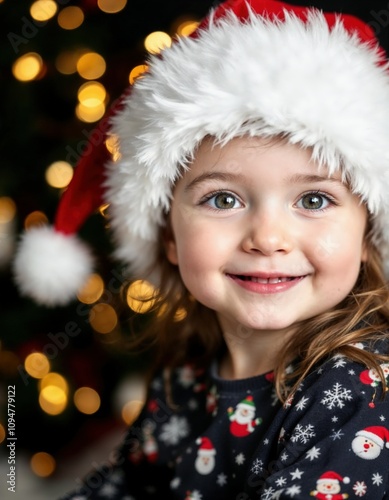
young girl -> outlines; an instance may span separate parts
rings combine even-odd
[[[387,397],[389,369],[389,296],[385,273],[389,235],[389,78],[385,58],[368,26],[351,16],[323,13],[270,0],[230,0],[215,9],[192,37],[178,40],[159,57],[150,58],[148,73],[136,82],[112,120],[111,132],[120,139],[120,159],[109,163],[104,183],[105,199],[110,205],[110,222],[118,248],[117,256],[130,264],[131,277],[151,280],[157,287],[155,306],[147,331],[139,332],[137,347],[149,346],[153,360],[145,405],[130,429],[113,463],[87,474],[81,487],[62,499],[235,499],[340,499],[362,497],[370,500],[389,499],[389,401]],[[20,249],[15,263],[20,284],[22,253]],[[58,231],[55,237],[69,239]],[[176,314],[185,309],[185,319]]]

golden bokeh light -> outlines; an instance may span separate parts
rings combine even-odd
[[[104,289],[104,282],[102,278],[99,274],[95,273],[90,275],[87,281],[81,290],[78,292],[77,297],[80,302],[87,304],[92,304],[98,300],[99,300],[103,293]]]
[[[80,76],[85,79],[90,80],[94,80],[99,78],[105,73],[106,69],[106,63],[103,57],[99,54],[95,52],[87,52],[80,57],[77,63],[77,70]]]
[[[50,363],[47,357],[43,353],[37,352],[29,354],[26,358],[24,362],[24,367],[27,373],[31,376],[38,379],[42,379],[44,377],[49,373],[50,369]]]
[[[170,47],[172,43],[172,39],[168,33],[161,31],[156,31],[151,33],[145,38],[144,42],[144,46],[147,51],[151,54],[158,54],[165,48]]]
[[[0,443],[1,443],[5,440],[6,434],[4,426],[0,423]]]
[[[81,413],[88,414],[92,414],[97,412],[100,407],[101,402],[99,394],[93,389],[89,387],[81,387],[75,391],[74,396],[74,403],[76,407]]]
[[[30,7],[30,14],[33,19],[39,22],[43,22],[47,21],[52,18],[57,13],[58,7],[55,1],[51,0],[36,0]]]
[[[94,82],[87,82],[80,86],[77,94],[79,102],[85,106],[92,108],[104,103],[107,97],[107,93],[105,87],[99,82],[92,81]]]
[[[185,37],[191,35],[197,28],[199,24],[199,22],[191,20],[187,20],[180,23],[177,28],[177,35],[180,36]]]
[[[105,142],[106,147],[110,153],[112,157],[113,161],[117,161],[121,158],[119,141],[118,136],[112,134],[107,137],[107,138]]]
[[[98,0],[97,4],[101,11],[111,14],[117,13],[124,9],[127,3],[127,0]]]
[[[24,228],[27,230],[36,227],[44,225],[47,225],[49,221],[47,217],[43,212],[39,211],[34,211],[27,215],[24,221]]]
[[[47,387],[52,386],[56,387],[60,389],[67,395],[69,389],[68,384],[66,380],[63,376],[58,373],[54,372],[50,372],[40,380],[39,384],[39,388],[41,391]]]
[[[54,458],[49,454],[45,452],[37,452],[31,457],[30,461],[30,465],[33,472],[37,475],[41,477],[48,477],[53,474],[56,468],[56,462]]]
[[[151,310],[154,305],[155,301],[155,295],[156,291],[152,284],[145,280],[136,280],[128,287],[126,299],[128,305],[134,312],[141,313],[145,313]]]
[[[58,415],[64,411],[67,405],[68,400],[67,395],[64,390],[59,387],[52,385],[48,385],[43,388],[40,392],[39,397],[39,403],[43,411],[50,415]]]
[[[30,81],[38,78],[43,68],[43,61],[40,55],[34,52],[30,52],[19,57],[13,64],[12,68],[12,72],[15,78],[20,81]]]
[[[5,197],[0,197],[0,224],[6,224],[10,222],[15,218],[16,212],[16,205],[14,201],[9,197],[3,196]]]
[[[131,425],[136,419],[140,413],[143,407],[144,403],[143,401],[139,400],[131,400],[133,401],[128,401],[123,407],[121,412],[121,416],[126,425]]]
[[[67,187],[71,180],[73,176],[74,171],[72,167],[68,162],[64,161],[56,161],[47,167],[45,174],[45,178],[47,183],[52,187],[60,189]]]
[[[143,65],[138,65],[133,68],[130,72],[129,77],[129,82],[131,85],[137,80],[135,79],[141,78],[144,73],[148,70],[148,65],[147,65],[141,64]]]
[[[76,6],[69,6],[60,11],[57,17],[57,21],[59,26],[63,29],[68,30],[73,30],[81,26],[84,21],[85,16],[81,8]]]
[[[112,332],[118,324],[118,319],[117,314],[115,310],[111,305],[104,303],[95,304],[91,309],[89,316],[89,320],[92,327],[95,331],[102,334],[106,334]]]
[[[98,121],[104,116],[106,108],[104,103],[100,103],[96,106],[92,107],[87,106],[80,102],[76,107],[75,111],[77,118],[81,121],[88,123],[93,123]]]
[[[107,93],[105,88],[101,83],[94,81],[83,83],[78,91],[78,97],[79,103],[76,108],[76,116],[82,121],[90,123],[97,121],[104,115],[106,107],[105,102],[107,99]]]

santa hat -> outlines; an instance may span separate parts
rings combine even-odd
[[[49,230],[36,230],[24,236],[16,256],[15,272],[21,291],[42,303],[52,304],[69,300],[91,269],[89,254],[75,239],[75,234],[88,213],[80,215],[76,205],[86,197],[90,189],[97,191],[86,210],[90,215],[103,201],[109,204],[109,222],[116,249],[114,255],[128,267],[129,277],[151,279],[158,285],[157,255],[159,230],[169,209],[174,183],[191,160],[199,143],[208,135],[223,143],[237,136],[284,136],[289,141],[312,149],[312,157],[329,168],[330,173],[341,170],[344,178],[367,205],[373,219],[375,243],[386,260],[389,240],[389,168],[389,75],[385,58],[370,27],[354,16],[320,12],[314,8],[299,7],[272,0],[228,0],[213,10],[192,36],[178,39],[160,55],[150,56],[146,73],[122,99],[123,109],[114,108],[109,130],[119,141],[120,159],[115,162],[89,154],[81,159],[61,206],[69,222],[65,227],[58,223],[52,231],[53,241],[49,243]],[[101,194],[90,179],[96,176],[103,181]],[[58,250],[65,240],[70,242],[68,250]],[[101,152],[105,147],[103,142],[93,148]],[[75,197],[68,192],[79,191]],[[81,186],[76,180],[82,178]]]
[[[201,456],[212,456],[216,454],[216,451],[210,439],[206,437],[201,437],[196,440],[196,443],[200,445],[198,452]]]
[[[323,473],[317,481],[317,483],[328,482],[338,483],[342,482],[347,485],[350,481],[349,477],[345,476],[346,477],[343,477],[339,474],[333,471],[328,471],[324,473]]]
[[[237,404],[237,407],[241,409],[255,409],[255,405],[253,401],[253,397],[250,395],[248,396]]]
[[[366,438],[378,445],[382,450],[384,447],[389,448],[389,430],[382,426],[370,426],[356,433],[356,436],[361,436]]]

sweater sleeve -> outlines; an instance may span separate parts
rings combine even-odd
[[[340,356],[335,356],[305,380],[292,400],[288,400],[274,425],[273,446],[259,446],[251,466],[248,481],[251,498],[270,499],[302,499],[315,498],[329,500],[351,499],[380,500],[389,498],[389,397],[385,398],[377,374]]]

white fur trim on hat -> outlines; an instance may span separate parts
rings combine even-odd
[[[48,306],[63,305],[74,299],[81,286],[85,284],[88,275],[92,272],[93,260],[88,247],[75,235],[67,235],[58,232],[47,225],[27,230],[23,235],[13,263],[15,278],[22,294],[33,298],[39,304]]]
[[[127,97],[124,109],[113,118],[112,133],[119,137],[121,160],[108,165],[106,200],[110,205],[110,221],[117,247],[116,256],[130,265],[130,270],[136,275],[146,277],[156,259],[158,229],[163,223],[163,213],[169,210],[173,185],[183,168],[187,166],[201,140],[209,134],[223,143],[239,135],[262,136],[285,135],[290,142],[312,148],[312,157],[329,168],[330,173],[341,169],[355,193],[359,194],[374,217],[375,241],[382,251],[389,240],[388,212],[389,208],[389,76],[376,48],[361,42],[356,34],[350,34],[339,21],[330,29],[322,13],[312,10],[306,22],[289,13],[283,21],[272,21],[252,13],[243,23],[233,13],[214,21],[195,38],[182,38],[158,56],[150,57],[148,74],[136,82],[132,93]]]

